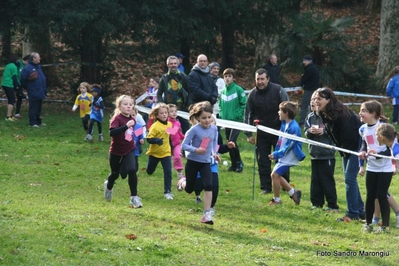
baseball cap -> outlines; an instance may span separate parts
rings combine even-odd
[[[177,53],[174,55],[178,58],[185,58],[185,56],[184,55],[180,53]]]

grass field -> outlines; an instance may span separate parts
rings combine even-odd
[[[216,209],[215,224],[211,226],[200,223],[203,206],[195,204],[195,196],[173,190],[175,198],[172,202],[164,199],[162,171],[160,167],[151,177],[145,173],[146,155],[142,153],[139,163],[139,181],[138,190],[144,206],[140,209],[129,208],[129,192],[127,180],[117,179],[112,202],[105,201],[103,194],[103,183],[109,173],[108,156],[109,142],[107,118],[103,125],[105,142],[88,143],[83,141],[85,137],[78,114],[70,111],[71,106],[56,103],[44,105],[42,117],[47,126],[38,128],[28,128],[27,109],[23,107],[24,118],[16,122],[0,121],[0,265],[397,265],[399,261],[398,240],[399,230],[392,225],[390,234],[361,234],[361,223],[356,222],[346,223],[334,221],[345,214],[345,188],[340,159],[337,154],[336,178],[340,213],[327,213],[320,210],[312,210],[309,197],[310,181],[310,161],[307,157],[300,165],[291,169],[291,182],[303,192],[301,204],[296,207],[287,194],[282,194],[283,206],[266,206],[272,196],[260,194],[258,174],[255,178],[255,197],[252,201],[253,157],[253,146],[247,143],[244,134],[239,137],[245,166],[243,173],[229,173],[226,166],[219,166],[220,191]],[[398,180],[394,176],[390,190],[391,194],[399,198]],[[364,177],[358,177],[362,197],[365,201]],[[5,103],[0,104],[0,114],[6,114]],[[395,216],[391,211],[391,224],[395,226]],[[125,237],[132,234],[137,237],[134,241]],[[173,172],[173,187],[177,180]],[[222,155],[223,160],[228,160],[228,155]],[[392,114],[389,106],[386,114]],[[302,149],[308,153],[305,144]]]

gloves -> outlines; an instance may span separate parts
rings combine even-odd
[[[158,144],[160,147],[163,143],[163,139],[161,138],[147,138],[147,142],[151,144]]]
[[[217,101],[217,98],[211,97],[210,102],[213,106]]]

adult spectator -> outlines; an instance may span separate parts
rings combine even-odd
[[[208,60],[206,55],[202,54],[197,57],[197,62],[194,66],[189,74],[189,97],[191,103],[196,103],[204,101],[209,101],[213,106],[217,102],[218,94],[218,90],[216,85],[213,79],[210,74],[210,69],[208,65]]]
[[[22,96],[21,98],[22,91],[20,83],[20,73],[18,67],[18,55],[12,54],[8,63],[4,69],[1,85],[6,95],[8,103],[7,108],[7,114],[5,120],[8,121],[15,121],[15,118],[13,116],[13,109],[16,102],[16,92],[18,98],[17,102],[17,106],[18,114],[22,103]]]
[[[28,64],[22,69],[21,74],[21,84],[23,88],[25,88],[28,94],[29,102],[29,125],[33,127],[45,126],[40,117],[42,108],[42,103],[43,99],[47,97],[46,78],[44,74],[40,65],[40,55],[36,52],[32,52],[30,55]]]
[[[270,82],[278,84],[280,84],[280,83],[279,79],[281,70],[277,63],[277,57],[275,54],[271,54],[267,62],[262,68],[266,70],[267,70],[268,74],[270,78]]]
[[[270,78],[267,71],[262,68],[255,71],[255,76],[256,86],[250,92],[247,99],[244,117],[244,122],[250,125],[254,125],[254,120],[259,120],[259,124],[276,130],[280,130],[281,122],[278,115],[279,105],[281,102],[289,100],[287,93],[280,85],[270,82]],[[272,192],[271,171],[271,162],[268,158],[268,156],[276,147],[278,136],[258,130],[257,134],[256,143],[255,143],[255,139],[250,132],[246,132],[248,142],[256,145],[256,149],[258,165],[258,169],[260,180],[260,186],[262,193],[267,194]],[[289,174],[282,176],[289,182]]]
[[[211,75],[218,89],[218,100],[214,106],[213,114],[214,113],[218,118],[219,114],[219,99],[222,91],[226,86],[226,84],[223,78],[219,77],[220,66],[217,62],[213,62],[209,64]]]
[[[303,93],[301,103],[301,107],[299,125],[302,127],[309,112],[310,100],[312,95],[315,90],[319,88],[320,83],[319,74],[317,67],[314,63],[311,55],[306,55],[303,57],[304,73],[302,76],[300,81],[300,85],[303,89]]]
[[[175,56],[176,57],[178,58],[179,62],[178,66],[178,70],[183,73],[185,72],[185,69],[183,64],[183,60],[185,57],[184,55],[180,53],[176,53]]]
[[[175,56],[169,56],[166,61],[166,64],[168,68],[168,72],[161,77],[158,88],[157,95],[158,102],[162,102],[168,104],[175,104],[178,110],[187,112],[188,104],[188,78],[186,74],[178,69],[179,59]],[[182,128],[182,132],[185,134],[189,127],[188,121],[178,115],[178,119],[180,123]]]

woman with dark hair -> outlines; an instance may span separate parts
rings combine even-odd
[[[314,101],[320,112],[320,114],[325,125],[327,133],[336,146],[345,149],[358,152],[360,147],[361,141],[359,131],[361,124],[359,117],[350,109],[337,99],[333,91],[328,88],[321,88],[316,90]],[[341,221],[349,222],[353,220],[365,219],[364,204],[361,197],[358,185],[357,178],[359,167],[358,156],[354,154],[348,153],[340,152],[342,159],[346,189],[347,212],[345,216],[336,220]]]

